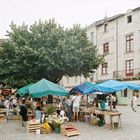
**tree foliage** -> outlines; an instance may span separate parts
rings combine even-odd
[[[12,30],[8,32],[8,39],[3,44],[0,50],[0,79],[11,85],[19,86],[22,85],[39,80],[42,78],[45,78],[56,83],[59,82],[64,75],[72,76],[76,76],[81,75],[88,76],[89,72],[97,68],[99,64],[103,62],[103,56],[99,55],[95,46],[93,46],[88,40],[85,29],[80,27],[80,25],[75,25],[71,28],[64,29],[64,28],[56,23],[54,19],[51,20],[42,22],[43,21],[36,22],[32,25],[29,26],[25,24],[18,26],[12,22],[10,26]]]

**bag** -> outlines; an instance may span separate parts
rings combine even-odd
[[[98,123],[98,122],[97,118],[94,118],[89,121],[89,125],[97,125]]]
[[[103,121],[101,120],[98,121],[98,126],[100,127],[104,125]]]

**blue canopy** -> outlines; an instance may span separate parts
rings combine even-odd
[[[135,84],[127,83],[126,84],[128,85],[128,89],[136,90],[140,90],[140,86]]]
[[[78,92],[77,91],[81,93],[82,94],[87,94],[92,93],[94,88],[95,88],[95,85],[90,82],[84,82],[84,83],[74,87],[74,88],[71,89],[70,93],[74,92]]]
[[[96,85],[95,87],[95,91],[98,91],[106,93],[114,92],[126,89],[128,88],[129,89],[136,90],[140,90],[140,86],[137,85],[124,82],[113,80],[108,80],[104,82]]]

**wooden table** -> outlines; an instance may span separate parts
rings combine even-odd
[[[119,127],[122,129],[121,117],[122,113],[118,112],[114,113],[116,112],[112,113],[110,113],[110,128],[115,128],[113,120],[113,117],[118,117],[117,122],[114,122],[118,124],[118,128]]]
[[[108,115],[110,116],[110,126],[111,130],[112,128],[116,128],[114,126],[113,118],[116,117],[117,117],[117,122],[114,123],[118,123],[118,127],[120,127],[122,129],[121,117],[122,113],[115,111],[103,111],[95,109],[92,111],[97,115],[95,116],[101,115],[105,115],[103,116]]]

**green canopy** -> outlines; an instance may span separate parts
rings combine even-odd
[[[29,91],[28,87],[29,87],[34,84],[32,83],[30,84],[29,84],[17,90],[17,94],[20,94],[18,95],[23,96],[27,93],[29,93]]]
[[[34,98],[38,98],[49,95],[64,96],[68,96],[68,92],[62,87],[56,84],[45,79],[43,79],[37,82],[31,86],[29,88],[29,92],[30,96],[32,96]]]

